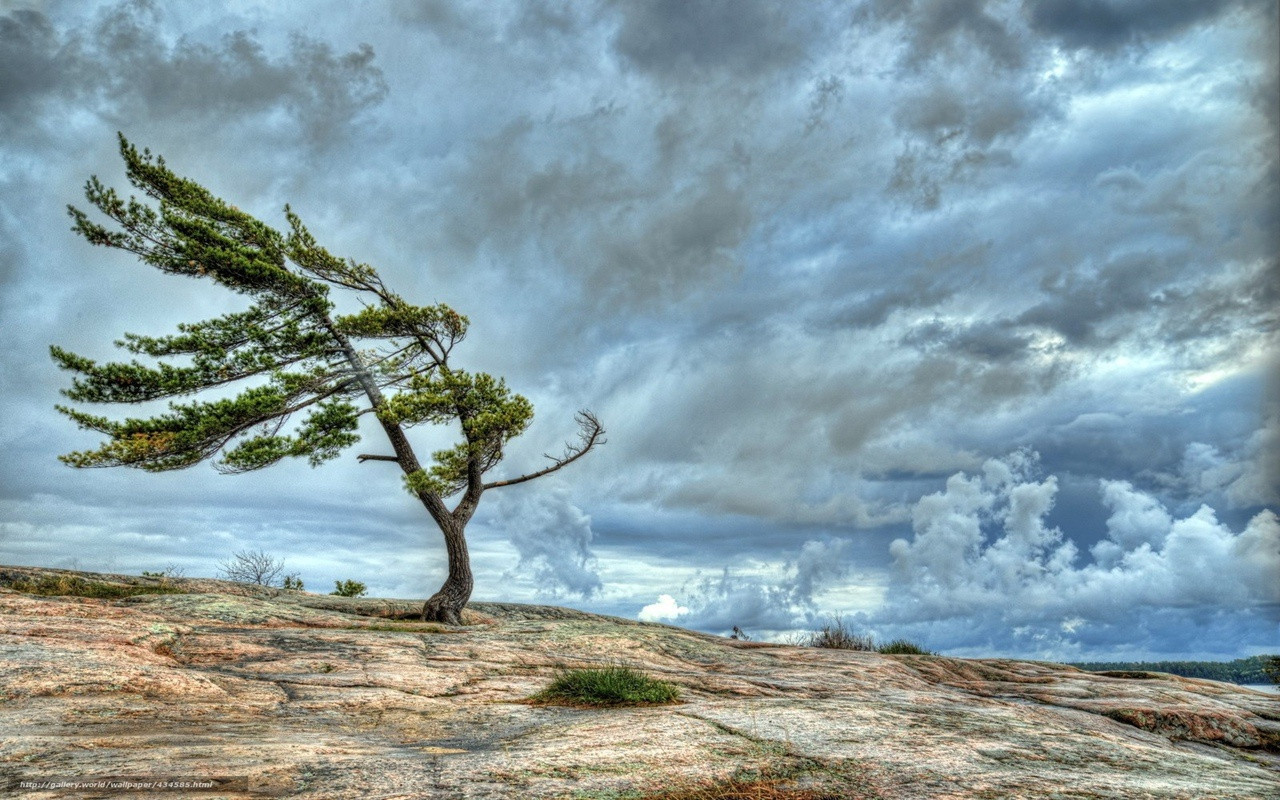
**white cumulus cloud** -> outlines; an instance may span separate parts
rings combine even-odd
[[[1231,530],[1208,505],[1178,520],[1156,500],[1123,481],[1101,481],[1101,498],[1111,513],[1106,523],[1107,537],[1092,547],[1087,558],[1061,530],[1045,525],[1059,486],[1055,477],[1035,479],[1035,460],[1024,453],[988,462],[981,476],[955,474],[942,491],[922,498],[913,509],[913,538],[892,543],[895,575],[885,606],[873,617],[876,623],[909,630],[934,647],[969,645],[973,649],[1061,658],[1097,650],[1155,652],[1180,629],[1185,649],[1208,653],[1274,647],[1280,636],[1280,521],[1272,510],[1261,510],[1239,531]]]
[[[675,620],[681,616],[689,613],[690,609],[684,606],[679,605],[673,596],[669,594],[661,594],[656,602],[645,606],[638,613],[637,618],[642,621],[654,622]]]

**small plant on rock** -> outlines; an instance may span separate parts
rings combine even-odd
[[[839,649],[861,651],[875,651],[874,641],[870,635],[858,634],[843,620],[842,616],[837,614],[832,617],[822,628],[810,635],[807,642],[808,646],[833,649]]]
[[[565,670],[559,673],[550,686],[530,699],[537,703],[578,706],[607,707],[670,704],[679,701],[679,689],[671,683],[651,678],[632,668],[623,666],[612,666],[603,668]]]
[[[243,550],[235,553],[228,561],[220,563],[219,572],[226,580],[263,586],[274,586],[284,567],[284,561],[259,550]]]
[[[936,654],[919,646],[914,643],[904,639],[897,639],[881,645],[876,648],[877,652],[882,654],[929,655],[936,655]]]
[[[9,583],[9,588],[22,593],[45,596],[70,596],[109,599],[123,598],[146,594],[160,594],[181,593],[179,589],[166,585],[124,585],[99,581],[91,581],[72,575],[53,575],[47,574],[34,578],[20,579]]]
[[[329,594],[344,597],[351,597],[355,598],[364,596],[367,592],[367,586],[362,582],[351,580],[345,580],[341,581],[335,581],[335,590]]]

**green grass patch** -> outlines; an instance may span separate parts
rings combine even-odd
[[[34,579],[20,579],[10,583],[9,588],[22,593],[44,596],[69,596],[114,599],[150,594],[172,594],[183,593],[182,589],[169,585],[125,585],[86,580],[77,576],[67,575],[45,575]]]
[[[678,702],[680,695],[679,688],[668,682],[651,678],[632,668],[623,666],[613,666],[602,668],[565,670],[560,672],[548,687],[531,698],[534,703],[592,707],[609,707],[670,704]]]
[[[876,648],[877,652],[881,654],[908,655],[937,655],[919,646],[914,643],[904,639],[897,639],[881,645]]]

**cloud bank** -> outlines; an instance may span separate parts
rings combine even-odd
[[[1101,481],[1101,500],[1110,512],[1104,537],[1084,552],[1060,530],[1045,523],[1059,487],[1055,477],[1035,480],[1036,459],[1026,452],[986,462],[980,474],[956,473],[943,490],[920,499],[912,511],[913,537],[892,542],[893,574],[884,608],[870,615],[870,622],[922,638],[949,652],[1011,652],[1060,659],[1101,651],[1151,656],[1172,652],[1216,653],[1273,647],[1280,629],[1280,521],[1272,510],[1262,510],[1237,531],[1219,521],[1213,509],[1205,505],[1179,519],[1154,498],[1124,481]],[[1176,630],[1195,636],[1194,641],[1172,643]]]

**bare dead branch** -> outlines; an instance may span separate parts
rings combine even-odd
[[[605,430],[595,415],[587,410],[581,410],[574,417],[579,426],[579,441],[566,443],[565,452],[558,458],[547,455],[554,463],[545,469],[515,478],[483,484],[483,489],[488,489],[518,484],[555,472],[580,458],[596,446],[605,444],[607,440],[604,438]]]
[[[220,573],[227,580],[244,583],[250,583],[262,586],[273,586],[277,584],[278,578],[284,567],[284,560],[276,558],[260,550],[246,550],[235,553],[232,558],[219,564]]]

